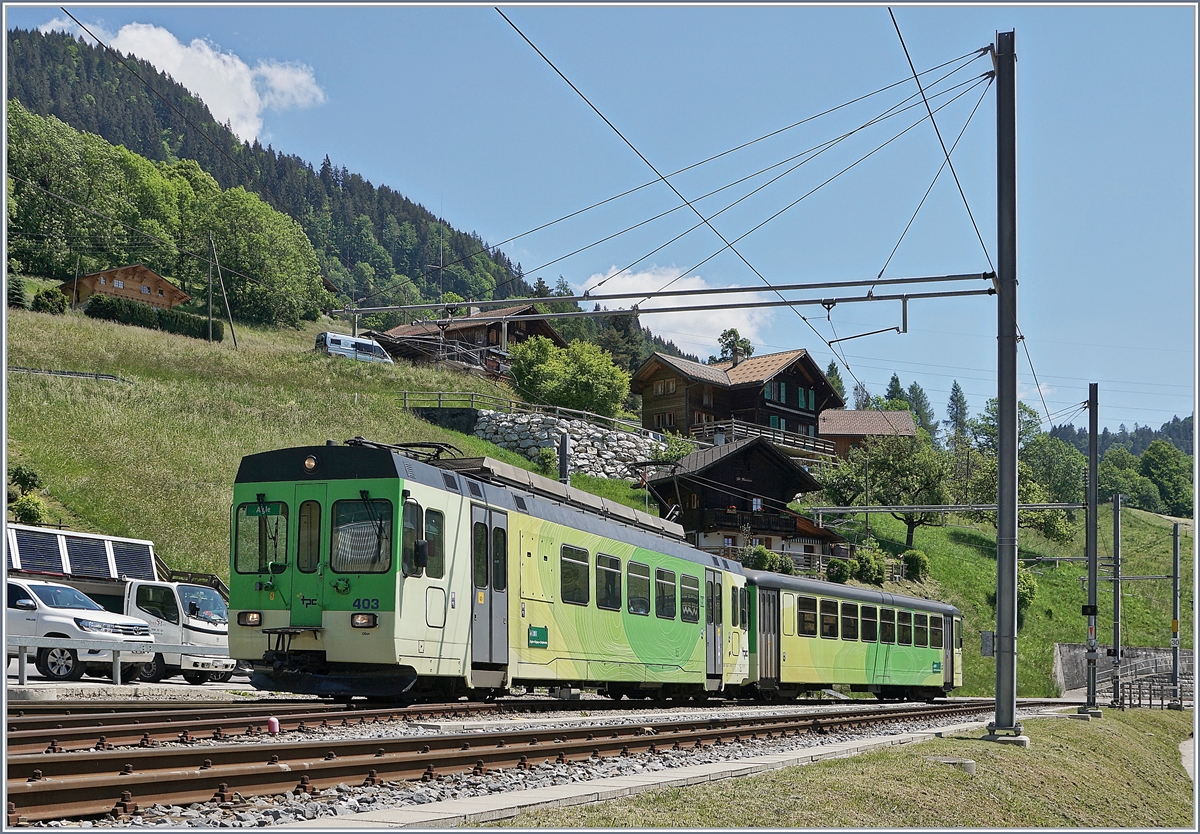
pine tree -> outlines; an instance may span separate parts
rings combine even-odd
[[[956,379],[953,383],[947,407],[947,418],[944,423],[954,436],[966,434],[969,417],[969,411],[968,402],[959,384]]]
[[[837,393],[840,398],[845,402],[846,396],[845,386],[835,360],[831,360],[826,370],[825,374],[831,386]]]
[[[865,385],[861,382],[857,382],[853,391],[854,407],[857,410],[862,410],[870,407],[871,396]]]
[[[884,396],[885,400],[898,400],[907,401],[907,395],[899,379],[897,374],[894,373],[890,380]]]
[[[936,437],[938,425],[933,409],[926,394],[915,380],[909,387],[904,397],[909,403],[917,423],[920,427],[929,433],[930,437],[936,441]]]

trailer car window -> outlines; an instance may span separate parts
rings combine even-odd
[[[501,527],[494,527],[492,533],[492,590],[502,592],[506,590],[507,570],[507,540],[506,529]]]
[[[601,609],[619,611],[621,606],[621,566],[620,559],[607,555],[598,553],[596,559],[596,593],[597,607]]]
[[[782,616],[781,619],[783,634],[791,637],[794,633],[794,627],[795,619],[789,616]],[[795,602],[794,594],[786,593],[783,596],[783,602],[782,606],[783,612],[788,613],[794,608]]]
[[[285,564],[287,556],[288,505],[282,502],[254,503],[241,504],[236,513],[235,569],[240,573],[267,573],[269,563]]]
[[[897,641],[899,645],[912,645],[913,641],[912,624],[912,612],[901,611],[897,613],[897,625],[898,639]]]
[[[864,642],[876,642],[878,637],[877,628],[877,610],[875,606],[861,606],[861,640]]]
[[[926,647],[928,644],[928,615],[919,613],[914,615],[914,645],[918,647]]]
[[[841,627],[842,631],[841,636],[842,640],[858,641],[858,607],[856,604],[843,602],[841,605]]]
[[[488,541],[486,524],[482,522],[475,522],[473,528],[473,547],[472,551],[473,565],[473,576],[474,586],[478,589],[485,589],[488,584],[488,555],[487,551]]]
[[[561,551],[560,573],[562,601],[580,605],[587,605],[589,601],[590,586],[588,550],[567,545],[563,545]]]
[[[302,572],[309,573],[316,571],[319,562],[320,520],[321,507],[319,502],[311,500],[302,502],[299,509],[297,568]]]
[[[675,619],[676,613],[676,577],[674,572],[656,568],[655,607],[656,617],[667,619]]]
[[[797,633],[801,636],[817,636],[817,603],[816,598],[801,596],[797,598],[798,622],[798,628]]]
[[[895,615],[896,613],[894,609],[881,609],[879,613],[880,615],[880,637],[879,642],[883,643],[894,644],[896,641]]]
[[[336,501],[331,509],[333,526],[330,563],[333,571],[345,573],[385,573],[391,569],[393,515],[392,501],[385,499],[352,499]],[[406,506],[404,539],[407,546],[409,520]]]
[[[428,562],[425,573],[427,577],[435,579],[444,578],[444,514],[439,510],[427,509],[425,515],[425,538],[428,543]]]
[[[650,570],[648,566],[640,563],[630,562],[627,567],[627,577],[628,609],[629,613],[640,615],[650,615]]]
[[[942,617],[939,615],[930,616],[929,624],[930,628],[929,639],[929,647],[939,649],[944,648],[943,635],[943,628]]]
[[[680,613],[682,621],[688,623],[699,623],[700,600],[699,583],[698,578],[683,573],[680,577]]]
[[[838,602],[834,600],[821,599],[820,604],[820,615],[821,637],[829,639],[837,639],[838,635]]]

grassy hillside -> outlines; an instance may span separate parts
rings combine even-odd
[[[900,592],[943,599],[964,611],[964,694],[991,695],[995,688],[995,660],[979,656],[979,632],[995,629],[995,529],[953,517],[947,526],[918,528],[914,544],[929,555],[932,579],[924,583],[906,583]],[[1017,693],[1023,697],[1056,695],[1053,680],[1053,650],[1055,642],[1086,642],[1086,620],[1080,613],[1086,598],[1086,562],[1029,563],[1038,583],[1037,595],[1019,623],[1017,643]],[[1122,643],[1126,646],[1168,646],[1170,637],[1171,580],[1145,580],[1123,582]],[[1122,575],[1169,575],[1171,571],[1171,521],[1149,513],[1122,508]],[[1082,512],[1076,522],[1074,539],[1068,544],[1051,543],[1029,530],[1020,530],[1019,556],[1052,559],[1085,555],[1085,530]],[[1190,522],[1181,531],[1181,645],[1192,647],[1193,599],[1192,528]],[[873,514],[870,533],[892,554],[903,553],[904,525],[887,515]],[[1102,645],[1112,645],[1112,582],[1099,582],[1097,637]],[[1112,507],[1100,506],[1098,548],[1102,563],[1112,554]]]
[[[469,456],[489,455],[527,468],[530,464],[522,457],[485,442],[433,426],[400,409],[395,393],[404,390],[469,390],[510,396],[481,378],[404,364],[390,366],[326,357],[311,350],[316,333],[332,325],[313,323],[300,330],[266,330],[237,325],[238,350],[228,336],[219,344],[86,318],[75,313],[60,317],[10,309],[8,337],[9,366],[114,374],[128,383],[14,373],[8,375],[8,461],[29,464],[45,481],[50,505],[68,525],[80,529],[151,539],[172,567],[228,574],[228,515],[234,475],[243,455],[285,446],[341,441],[359,435],[384,442],[451,441]]]

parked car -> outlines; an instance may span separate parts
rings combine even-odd
[[[318,335],[316,339],[316,349],[334,357],[346,357],[364,361],[370,361],[394,364],[393,360],[383,347],[373,340],[368,338],[351,336],[330,332],[325,332]]]
[[[121,680],[132,680],[153,657],[150,629],[146,620],[111,613],[75,588],[48,581],[9,577],[7,583],[6,634],[10,636],[51,637],[96,641],[108,641],[145,644],[145,651],[135,651],[126,647],[121,648]],[[112,652],[98,649],[55,648],[38,648],[36,655],[36,669],[44,677],[58,681],[77,681],[86,673],[112,675]],[[9,660],[17,655],[15,650],[9,650]]]

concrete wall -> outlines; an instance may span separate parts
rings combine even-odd
[[[1087,687],[1086,644],[1056,643],[1055,648],[1054,671],[1055,680],[1062,692]],[[1172,670],[1172,650],[1168,648],[1124,647],[1122,651],[1122,669],[1140,672],[1154,669],[1155,663],[1159,672],[1168,673]],[[1106,679],[1111,673],[1113,659],[1105,654],[1109,646],[1101,644],[1099,648],[1100,656],[1097,660],[1097,674]],[[1181,669],[1192,669],[1192,649],[1181,649]]]

